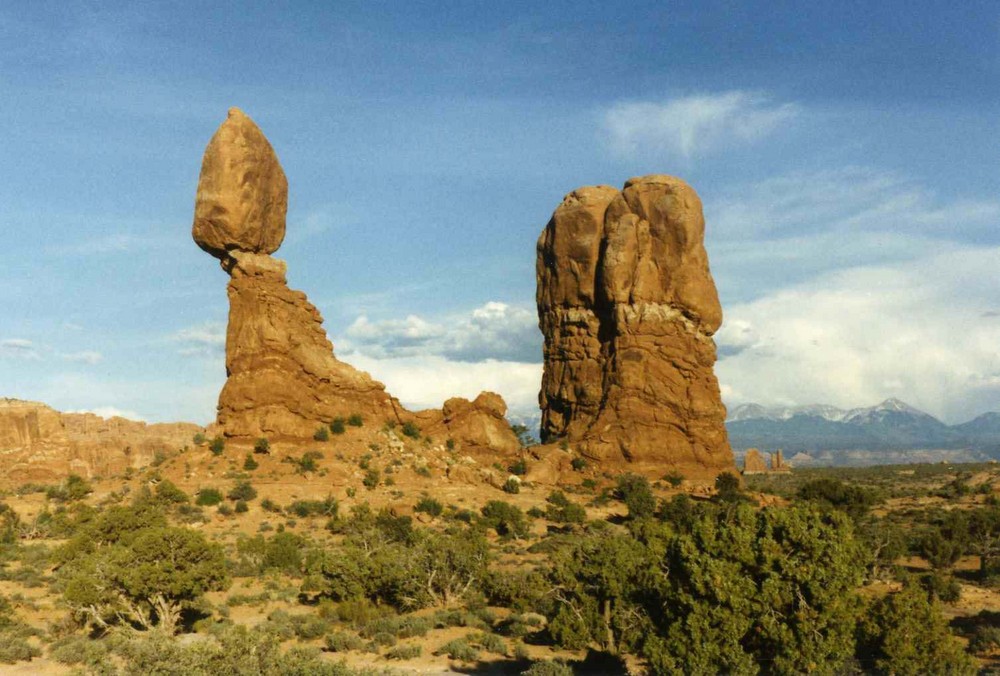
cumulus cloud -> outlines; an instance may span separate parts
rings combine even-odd
[[[482,391],[498,392],[507,403],[510,412],[524,414],[536,410],[542,371],[542,363],[524,363],[489,359],[476,363],[456,361],[437,355],[378,358],[356,353],[351,359],[351,365],[369,372],[386,386],[406,407],[417,409],[439,407],[449,398],[459,396],[472,399]]]
[[[489,302],[469,312],[430,322],[414,314],[405,318],[372,321],[362,314],[346,329],[338,344],[341,354],[357,353],[376,358],[392,358],[435,355],[462,362],[479,362],[487,359],[516,362],[538,362],[541,358],[541,338],[534,310],[498,302]]]
[[[95,365],[103,360],[103,355],[99,352],[86,350],[72,353],[60,353],[59,357],[67,361],[91,365]]]
[[[40,353],[32,341],[25,339],[12,338],[0,340],[0,357],[6,357],[16,359],[33,360],[37,360],[41,358]]]
[[[728,405],[752,402],[773,405],[825,403],[849,407],[897,397],[952,422],[962,421],[987,410],[1000,410],[1000,322],[994,315],[1000,295],[1000,247],[970,247],[939,252],[892,266],[861,266],[820,275],[812,280],[726,308],[727,320],[717,336],[721,358],[716,368]]]
[[[135,412],[128,410],[124,410],[111,406],[104,406],[95,408],[67,411],[70,413],[89,413],[108,419],[115,417],[119,417],[140,422],[146,422],[145,419]]]
[[[219,322],[206,322],[199,325],[183,329],[173,334],[169,339],[179,345],[178,352],[181,356],[196,357],[212,357],[224,354],[226,335],[226,324]]]
[[[643,149],[679,154],[687,158],[708,152],[733,143],[748,143],[764,137],[799,114],[799,107],[791,103],[776,103],[764,94],[737,90],[732,91],[691,95],[660,102],[636,101],[617,103],[604,113],[604,122],[613,150],[624,155],[631,155]]]

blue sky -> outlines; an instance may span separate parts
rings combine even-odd
[[[117,410],[150,420],[210,421],[224,376],[225,273],[189,239],[193,201],[202,150],[231,105],[254,117],[279,154],[290,183],[288,235],[277,256],[289,261],[289,280],[321,309],[339,357],[369,370],[410,406],[436,406],[451,395],[498,389],[517,412],[530,412],[537,392],[541,358],[534,303],[534,241],[564,194],[581,185],[622,183],[631,176],[667,172],[689,180],[706,204],[708,252],[725,310],[717,370],[727,403],[865,405],[894,395],[953,422],[1000,407],[1000,8],[995,2],[689,3],[374,3],[190,3],[35,2],[0,5],[0,237],[0,395],[41,400],[63,410]]]

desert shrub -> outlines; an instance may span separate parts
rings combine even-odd
[[[313,433],[313,440],[320,442],[325,442],[329,440],[329,429],[325,426],[321,426]]]
[[[501,537],[518,539],[527,537],[529,531],[527,522],[521,509],[516,506],[506,502],[494,500],[487,503],[481,510],[480,523],[486,527],[494,530]]]
[[[408,421],[402,425],[401,430],[403,435],[413,439],[420,439],[421,429],[412,421]]]
[[[225,446],[225,442],[223,436],[215,436],[212,440],[209,445],[209,449],[212,454],[216,456],[220,455],[224,452]]]
[[[974,631],[969,643],[969,650],[976,654],[981,654],[990,653],[1000,649],[1000,626],[986,625],[978,625]]]
[[[189,502],[190,498],[185,492],[170,481],[164,479],[159,482],[156,487],[156,498],[162,502],[174,504],[184,504]]]
[[[498,635],[491,633],[480,633],[470,637],[472,642],[487,652],[503,656],[507,655],[507,646],[505,641]]]
[[[328,496],[322,500],[296,500],[287,507],[288,512],[298,517],[303,518],[315,517],[320,516],[334,518],[338,517],[339,507],[339,502],[332,496]]]
[[[282,508],[278,504],[269,498],[265,498],[261,501],[260,505],[263,510],[272,513],[282,513]]]
[[[522,476],[526,474],[528,469],[527,462],[523,457],[513,463],[507,468],[510,473],[518,476]]]
[[[250,482],[245,480],[241,480],[234,485],[227,494],[227,498],[234,501],[247,501],[252,500],[257,497],[257,492]]]
[[[438,517],[443,513],[444,509],[442,503],[429,496],[424,496],[417,503],[413,511],[425,513],[433,517]]]
[[[516,476],[512,476],[507,479],[502,488],[503,491],[510,494],[519,494],[521,486],[521,481]]]
[[[664,475],[663,479],[672,487],[676,488],[682,485],[684,480],[684,476],[678,472],[674,471]]]
[[[935,572],[921,576],[919,581],[922,588],[934,598],[938,599],[946,603],[953,603],[959,600],[961,593],[961,588],[957,581],[950,575],[935,571]]]
[[[81,500],[94,491],[91,484],[85,479],[75,474],[71,474],[58,486],[49,487],[46,491],[46,497],[57,502],[69,502]]]
[[[221,492],[214,488],[201,488],[196,494],[195,504],[201,506],[214,506],[220,504],[223,500],[223,496]]]
[[[469,662],[476,661],[479,657],[479,651],[475,648],[464,638],[457,638],[439,647],[434,653],[436,655],[447,655],[450,659],[458,661]]]
[[[197,432],[193,437],[193,442],[195,446],[201,446],[205,444],[206,440],[206,436],[201,432]]]
[[[264,437],[257,439],[254,445],[253,452],[257,454],[266,454],[270,453],[270,443],[268,439]]]
[[[559,490],[551,492],[547,499],[548,504],[545,514],[546,518],[556,523],[581,524],[586,521],[586,509],[570,500]]]
[[[232,507],[227,504],[220,504],[217,508],[217,513],[225,517],[232,516],[234,512]]]
[[[17,662],[28,661],[36,657],[41,656],[41,651],[29,643],[22,637],[5,633],[0,633],[0,663],[13,664]]]
[[[862,622],[862,636],[858,653],[862,667],[880,674],[975,674],[976,670],[971,659],[948,629],[947,623],[939,608],[918,585],[906,585],[901,592],[890,594],[874,603]]]
[[[723,502],[737,502],[745,499],[740,482],[739,476],[731,472],[723,472],[717,476],[715,482],[716,494],[716,498]]]
[[[344,434],[346,430],[345,424],[345,420],[341,417],[337,417],[330,423],[329,428],[332,433],[337,435]]]
[[[381,472],[376,468],[371,467],[367,470],[362,481],[363,485],[370,490],[374,490],[379,484],[381,480]]]
[[[363,417],[359,414],[355,413],[350,415],[347,420],[347,424],[354,427],[359,427],[363,426]]]
[[[84,664],[90,666],[98,666],[106,659],[107,649],[104,643],[83,636],[71,635],[54,641],[49,647],[48,652],[49,658],[62,664],[71,665]]]
[[[645,477],[634,474],[624,474],[618,478],[616,489],[616,497],[624,502],[628,509],[629,518],[634,519],[650,517],[654,514],[656,507],[656,501],[649,482]]]
[[[574,673],[572,668],[564,662],[553,660],[541,660],[533,662],[529,668],[521,673],[521,676],[573,676]]]
[[[385,658],[392,660],[406,660],[418,658],[422,655],[422,646],[415,644],[410,644],[412,645],[396,646],[385,653]]]
[[[585,458],[579,456],[575,456],[571,461],[571,468],[575,471],[583,471],[587,466],[587,462]]]
[[[283,462],[287,462],[295,465],[297,473],[304,474],[317,471],[318,467],[317,461],[324,457],[322,453],[315,450],[311,450],[304,453],[301,457],[287,456],[283,458]]]
[[[247,502],[243,500],[238,500],[234,506],[234,510],[236,514],[247,513],[249,509]]]
[[[864,516],[877,501],[875,493],[858,486],[849,485],[837,479],[831,478],[819,478],[804,483],[799,489],[796,494],[799,499],[815,502],[825,506],[843,511],[853,518],[858,519]]]
[[[336,652],[361,651],[365,644],[364,640],[355,634],[347,632],[334,632],[325,637],[325,643],[327,651]]]
[[[258,469],[259,464],[253,456],[252,454],[248,453],[245,457],[243,465],[243,469],[247,471],[252,471]]]

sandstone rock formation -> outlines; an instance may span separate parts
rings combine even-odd
[[[311,438],[318,427],[336,418],[359,414],[371,423],[418,421],[426,434],[452,439],[471,450],[487,448],[503,452],[520,444],[504,418],[506,406],[499,396],[484,392],[473,403],[462,399],[448,400],[443,411],[409,414],[386,392],[384,386],[366,374],[336,359],[320,314],[303,293],[287,287],[285,262],[271,257],[284,239],[288,181],[272,148],[257,126],[238,109],[230,109],[228,117],[207,145],[199,181],[192,235],[202,249],[221,259],[222,267],[231,277],[228,287],[230,307],[226,343],[227,380],[219,397],[217,421],[227,437]]]
[[[122,475],[128,468],[139,469],[152,463],[157,452],[171,453],[191,444],[194,435],[202,430],[197,425],[181,423],[148,424],[115,417],[108,419],[89,413],[61,413],[41,403],[0,398],[0,480],[10,484],[59,480],[72,473],[86,477]]]
[[[487,453],[514,454],[520,450],[521,445],[505,417],[507,409],[505,402],[497,393],[483,392],[472,401],[458,397],[447,400],[441,410],[422,411],[414,414],[424,433],[436,439],[453,440],[456,450],[462,453]]]
[[[775,453],[770,455],[770,470],[773,472],[791,472],[791,466],[785,462],[782,451],[778,449]]]
[[[690,476],[714,474],[735,467],[724,425],[725,413],[713,367],[717,355],[712,337],[723,317],[703,244],[704,222],[700,201],[693,189],[675,177],[653,175],[629,180],[622,191],[606,186],[582,188],[567,195],[552,216],[537,244],[537,299],[540,327],[544,336],[544,373],[540,396],[543,441],[566,440],[586,456],[606,463],[623,462],[657,471],[675,468]]]
[[[751,448],[746,451],[744,459],[743,475],[763,474],[768,472],[768,465],[762,453],[757,448]]]

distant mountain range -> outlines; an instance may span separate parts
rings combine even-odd
[[[1000,413],[985,413],[966,423],[950,426],[898,399],[889,399],[875,406],[846,410],[827,405],[791,407],[766,407],[750,403],[733,408],[726,423],[732,447],[740,456],[748,448],[767,450],[783,449],[787,458],[799,453],[798,464],[880,464],[886,462],[947,461],[973,461],[1000,458]]]

